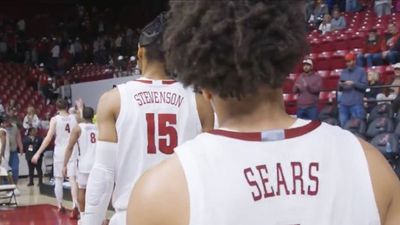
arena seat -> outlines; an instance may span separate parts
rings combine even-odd
[[[366,133],[366,137],[370,138],[371,139],[380,134],[385,133],[390,133],[394,131],[394,123],[392,118],[384,117],[377,117],[379,118],[375,118],[372,122],[369,123]]]
[[[383,133],[378,135],[371,140],[371,144],[377,148],[385,157],[389,162],[389,163],[393,165],[397,160],[399,156],[399,137],[396,135],[392,133]]]
[[[390,103],[384,103],[382,104],[376,105],[371,111],[368,118],[368,122],[371,122],[377,118],[384,117],[389,118],[393,118],[394,114],[393,107]]]
[[[351,118],[353,119],[348,120],[344,126],[343,128],[350,131],[351,132],[356,135],[360,137],[365,138],[365,134],[367,127],[367,125],[365,121],[361,119],[355,118]]]

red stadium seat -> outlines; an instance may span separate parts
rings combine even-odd
[[[340,69],[345,67],[345,62],[344,57],[348,52],[345,50],[337,50],[337,51],[333,53],[330,61],[331,63],[331,69]]]
[[[297,110],[297,95],[295,94],[283,94],[283,96],[285,104],[286,112],[291,115],[292,115],[296,114]]]
[[[314,69],[317,70],[329,70],[331,69],[330,60],[332,53],[330,52],[321,52],[323,53],[318,54],[317,58],[314,63]]]

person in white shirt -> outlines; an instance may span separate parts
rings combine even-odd
[[[325,14],[322,22],[320,25],[318,30],[323,34],[321,35],[323,35],[332,31],[331,20],[331,16],[329,14]]]
[[[40,121],[38,117],[35,112],[35,109],[31,106],[30,105],[27,109],[27,115],[24,117],[23,124],[24,129],[34,128],[38,128],[40,124]]]

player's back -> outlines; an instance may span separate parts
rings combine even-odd
[[[68,144],[68,143],[72,129],[77,125],[77,122],[75,116],[71,115],[61,116],[63,115],[58,115],[54,117],[54,118],[56,122],[56,127],[55,140],[54,159],[57,161],[64,161],[65,149]],[[74,153],[72,157],[72,158],[76,158],[76,153]]]
[[[9,134],[7,130],[3,128],[0,128],[0,131],[4,132],[6,136],[5,146],[4,153],[4,157],[5,161],[3,161],[0,165],[0,166],[4,166],[7,170],[9,167],[8,162],[10,154],[10,139]],[[1,141],[0,143],[0,151],[3,147]],[[1,154],[0,157],[2,157]]]
[[[96,125],[95,125],[91,123],[80,123],[79,126],[81,130],[81,132],[80,136],[78,140],[78,147],[79,151],[78,160],[78,168],[81,173],[89,173],[93,165],[95,156],[95,151],[98,131]]]
[[[181,83],[168,80],[136,80],[117,86],[121,97],[120,112],[116,124],[118,139],[118,146],[116,176],[116,184],[113,199],[113,205],[117,211],[122,210],[126,210],[131,190],[136,181],[144,171],[157,164],[163,160],[169,158],[173,152],[175,147],[194,137],[201,132],[201,125],[197,109],[195,94],[191,88],[184,89]]]
[[[177,148],[176,152],[182,165],[188,185],[190,208],[190,225],[216,224],[221,225],[262,225],[266,224],[289,225],[341,225],[360,224],[371,225],[380,224],[380,219],[374,196],[366,158],[360,143],[354,135],[339,128],[317,122],[308,123],[304,126],[305,121],[301,121],[304,125],[292,129],[250,133],[243,133],[217,130],[210,133],[203,134]]]

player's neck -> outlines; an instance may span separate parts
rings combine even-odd
[[[59,110],[58,113],[59,111],[59,115],[64,116],[68,116],[69,115],[67,111],[65,110]]]
[[[281,91],[275,91],[267,95],[261,94],[257,96],[246,97],[240,101],[226,102],[220,102],[216,101],[215,107],[218,117],[219,123],[221,128],[243,132],[254,132],[273,129],[285,129],[291,126],[295,121],[295,119],[288,115],[285,110]]]
[[[166,80],[170,79],[165,69],[165,64],[157,62],[153,62],[155,63],[148,64],[143,68],[142,73],[143,73],[142,77],[146,79],[155,80]]]

